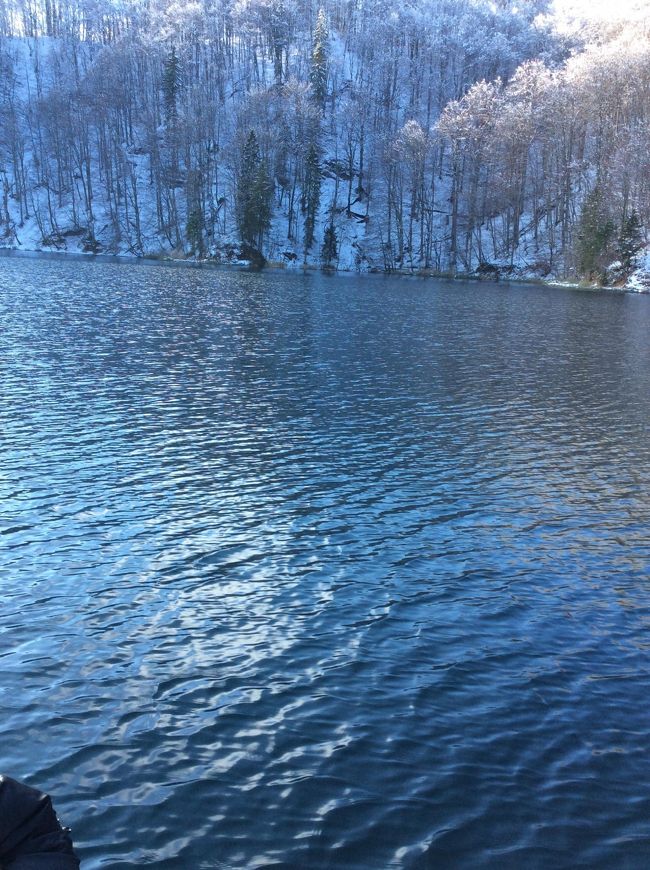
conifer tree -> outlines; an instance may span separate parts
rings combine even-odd
[[[317,150],[315,144],[311,143],[307,154],[305,170],[305,177],[302,202],[302,209],[305,216],[304,225],[304,244],[306,253],[311,247],[314,240],[314,232],[317,214],[320,203],[321,173]]]
[[[338,251],[338,246],[336,230],[333,224],[331,222],[325,230],[323,243],[321,251],[321,257],[323,268],[331,268],[333,260],[336,259]]]
[[[603,280],[605,273],[605,264],[614,226],[607,212],[604,196],[601,187],[596,185],[585,199],[580,219],[578,231],[577,256],[577,264],[580,275],[591,280]]]
[[[329,32],[324,9],[320,7],[313,36],[310,73],[309,78],[313,91],[314,99],[319,106],[323,107],[327,95],[328,61],[329,50],[328,46]]]
[[[163,69],[162,86],[166,120],[168,125],[172,125],[175,121],[177,117],[177,100],[181,82],[181,69],[180,62],[176,54],[175,46],[172,45],[171,50],[164,62]]]
[[[640,220],[636,211],[633,211],[624,221],[618,241],[618,253],[624,272],[628,272],[632,269],[635,256],[643,246],[643,239]]]
[[[202,214],[197,207],[189,213],[186,226],[186,238],[191,247],[193,254],[198,252],[199,256],[203,256],[204,252],[203,233],[204,223]]]
[[[262,249],[263,236],[270,228],[272,213],[273,184],[268,172],[266,162],[261,159],[254,180],[252,198],[254,206],[255,241],[258,249]]]
[[[243,150],[237,182],[237,198],[236,205],[238,226],[242,243],[261,249],[263,236],[269,227],[272,213],[271,204],[273,188],[265,162],[261,157],[257,138],[254,131],[250,131]]]

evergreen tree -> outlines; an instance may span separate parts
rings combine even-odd
[[[309,78],[313,91],[314,98],[318,105],[323,107],[327,95],[328,61],[329,50],[328,46],[329,34],[324,8],[320,8],[318,14],[313,36],[310,73]]]
[[[192,249],[192,253],[198,252],[199,256],[203,256],[204,252],[203,235],[204,224],[203,217],[199,209],[193,209],[188,216],[186,228],[186,238]]]
[[[612,221],[607,212],[604,197],[601,189],[597,184],[585,199],[579,223],[577,249],[577,265],[579,274],[587,279],[603,281],[605,275],[605,267],[614,226]]]
[[[173,44],[170,52],[164,61],[163,70],[162,86],[166,120],[168,125],[173,124],[177,117],[177,100],[181,82],[181,69],[180,62],[176,54],[175,46]]]
[[[321,255],[322,263],[324,268],[331,268],[332,264],[332,261],[336,259],[338,251],[338,246],[336,230],[333,224],[331,222],[325,230],[323,243],[321,251]]]
[[[254,180],[252,191],[253,195],[252,199],[255,207],[254,216],[256,227],[256,238],[257,248],[261,250],[264,235],[269,229],[271,224],[272,208],[273,184],[268,172],[267,166],[265,161],[261,159]]]
[[[313,142],[309,148],[306,161],[305,174],[302,202],[302,209],[305,216],[304,225],[304,243],[306,253],[311,247],[314,240],[314,232],[317,214],[320,203],[321,171],[316,147]]]
[[[617,252],[621,262],[624,272],[628,273],[632,270],[634,258],[643,245],[643,238],[640,221],[637,213],[634,210],[623,222],[620,236],[618,240],[618,247]]]
[[[270,226],[272,212],[271,205],[273,186],[265,163],[260,154],[256,133],[250,131],[244,147],[237,182],[237,198],[236,203],[237,221],[242,243],[261,249],[263,236]]]

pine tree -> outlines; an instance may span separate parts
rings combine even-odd
[[[618,245],[617,252],[623,268],[624,272],[628,273],[632,270],[634,258],[643,245],[643,238],[640,220],[635,210],[624,221],[618,241]]]
[[[304,244],[306,253],[311,247],[314,240],[314,232],[317,214],[320,203],[321,171],[316,147],[313,142],[309,148],[306,160],[305,171],[305,177],[302,201],[302,210],[305,216],[304,225]]]
[[[255,224],[255,240],[257,248],[261,250],[264,235],[270,228],[272,213],[272,205],[273,185],[267,169],[266,162],[261,160],[258,166],[253,185],[252,194],[252,200],[254,207],[253,217]]]
[[[166,120],[168,125],[172,125],[175,121],[177,117],[177,100],[181,82],[181,69],[180,62],[176,54],[175,46],[172,45],[171,50],[164,62],[162,84]]]
[[[321,251],[321,255],[322,263],[324,268],[331,268],[332,262],[337,257],[338,249],[336,230],[333,224],[331,222],[325,230],[323,243]]]
[[[312,86],[314,99],[320,107],[323,107],[327,95],[328,61],[329,51],[328,47],[329,33],[324,9],[320,7],[313,36],[311,62],[309,79]]]
[[[236,209],[238,226],[242,243],[261,249],[263,236],[270,226],[272,212],[271,205],[273,186],[265,162],[261,157],[256,134],[251,130],[244,146],[237,182],[237,192]]]
[[[577,245],[577,266],[580,275],[590,280],[604,281],[605,273],[605,267],[614,226],[612,221],[607,212],[605,200],[601,189],[598,185],[586,196],[579,223]]]
[[[203,235],[204,222],[202,213],[197,209],[193,209],[188,216],[186,227],[186,238],[191,247],[193,253],[199,252],[199,256],[203,256],[204,252]]]

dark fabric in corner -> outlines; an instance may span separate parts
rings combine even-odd
[[[0,867],[4,870],[77,870],[80,864],[73,851],[72,842],[68,833],[59,823],[49,797],[8,777],[0,777]]]

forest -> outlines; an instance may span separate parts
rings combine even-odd
[[[0,246],[7,247],[201,258],[217,261],[432,274],[583,279],[595,283],[624,284],[638,265],[650,223],[650,14],[642,3],[628,19],[561,27],[549,0],[225,0],[5,0],[0,5]]]

